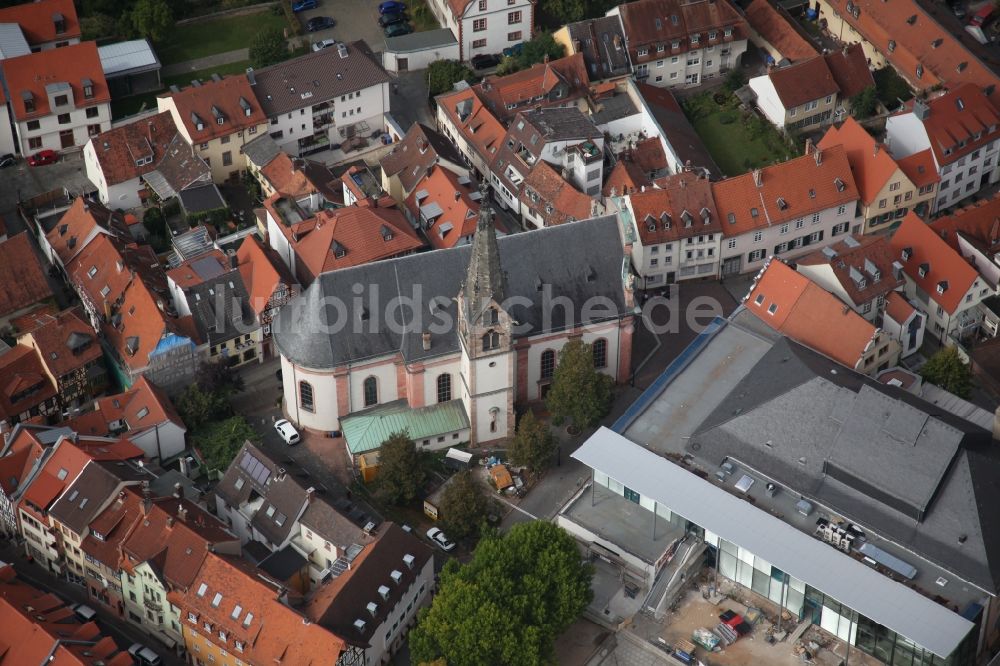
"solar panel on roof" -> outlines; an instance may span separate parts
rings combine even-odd
[[[220,263],[217,257],[213,256],[209,256],[194,260],[191,264],[192,269],[204,280],[212,279],[220,275],[224,272],[224,268]]]
[[[248,476],[261,486],[265,485],[272,472],[255,456],[249,452],[245,452],[243,457],[240,462],[240,468],[247,473]]]

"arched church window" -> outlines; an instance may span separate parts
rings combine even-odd
[[[452,397],[451,380],[451,375],[447,373],[437,376],[437,398],[439,403],[451,401]]]
[[[377,378],[373,376],[369,376],[364,380],[363,387],[364,406],[367,407],[378,404],[378,389]]]
[[[543,352],[541,356],[541,379],[548,379],[553,377],[556,361],[555,351],[550,349]]]
[[[499,322],[499,314],[496,308],[491,307],[486,310],[484,314],[484,324],[488,326],[497,325]]]
[[[300,406],[301,408],[311,412],[315,412],[314,401],[314,397],[313,388],[311,384],[305,381],[299,381],[299,392]]]
[[[482,343],[483,351],[487,351],[497,349],[500,344],[500,336],[498,332],[494,331],[489,331],[482,337]]]
[[[597,369],[601,369],[607,367],[607,340],[603,338],[599,338],[593,342],[592,347],[594,366]]]

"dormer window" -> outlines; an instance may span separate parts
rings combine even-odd
[[[690,41],[692,45],[696,45],[699,43],[700,39],[700,35],[698,34],[694,34],[690,36]]]
[[[937,285],[937,294],[943,294],[947,291],[949,286],[947,281],[940,281]]]
[[[239,99],[239,104],[243,111],[245,116],[249,117],[251,115],[252,111],[251,107],[249,103],[242,95]]]
[[[33,113],[36,109],[33,94],[31,91],[21,91],[22,98],[26,113]]]
[[[837,177],[834,182],[836,188],[838,192],[843,192],[846,188],[846,184],[841,178]]]
[[[686,210],[681,212],[681,217],[684,223],[684,227],[687,228],[692,227],[693,219],[690,213]]]
[[[708,31],[708,40],[713,41],[717,39],[717,31]]]
[[[788,208],[788,205],[786,200],[782,197],[778,197],[777,199],[777,203],[778,207],[780,210],[784,210]]]
[[[338,242],[336,240],[333,245],[333,250],[336,258],[342,258],[346,256],[347,251],[345,247]]]
[[[52,16],[55,33],[58,34],[64,34],[66,31],[66,24],[65,17],[60,13],[56,13]]]
[[[94,96],[94,86],[92,80],[88,79],[82,79],[82,88],[85,99],[92,99]]]
[[[660,219],[664,229],[667,230],[671,228],[671,224],[672,220],[670,214],[665,211],[661,213]]]
[[[203,131],[205,128],[204,122],[197,113],[193,112],[191,114],[191,120],[197,131]]]
[[[728,27],[724,29],[724,36],[728,38],[729,37],[731,37],[733,33],[733,29],[730,27]]]
[[[922,263],[918,268],[918,273],[921,278],[925,277],[929,271],[929,263]]]
[[[922,64],[918,64],[916,68],[916,78],[921,79],[923,75],[924,71]]]
[[[896,45],[896,41],[894,40],[889,40],[888,45],[888,49],[889,53],[893,53],[895,51]]]
[[[680,41],[678,40],[673,40],[671,43],[671,50],[675,50],[680,48]]]

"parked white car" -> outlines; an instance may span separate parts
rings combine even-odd
[[[321,51],[321,50],[335,46],[337,44],[336,40],[332,39],[324,39],[317,42],[312,45],[312,50],[315,52]]]
[[[436,527],[432,527],[426,533],[428,538],[443,550],[447,552],[452,550],[455,548],[456,544],[450,541],[442,530]]]
[[[299,442],[301,438],[300,435],[291,423],[288,420],[282,419],[274,422],[274,428],[282,439],[290,446]]]

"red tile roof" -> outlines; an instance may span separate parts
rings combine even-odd
[[[360,265],[409,253],[424,246],[401,212],[396,209],[371,206],[349,206],[332,210],[321,210],[313,217],[288,227],[281,222],[282,217],[275,207],[280,195],[274,195],[265,202],[265,206],[278,221],[278,225],[296,252],[300,265],[312,279],[324,272]]]
[[[877,329],[834,296],[780,261],[772,258],[762,269],[743,304],[760,319],[776,331],[829,357],[850,368],[857,368],[865,352],[876,336]]]
[[[110,233],[130,239],[130,234],[122,216],[95,202],[78,197],[59,220],[55,227],[46,233],[46,239],[54,253],[65,266],[78,254],[82,251],[95,233]]]
[[[750,26],[785,58],[793,62],[809,59],[818,55],[816,48],[798,32],[795,26],[783,17],[779,11],[766,0],[753,0],[746,8],[746,16]]]
[[[207,80],[196,86],[191,86],[170,95],[176,106],[179,118],[186,128],[192,143],[201,143],[258,125],[267,123],[267,118],[257,101],[252,88],[245,74],[224,77],[219,81]],[[223,119],[222,125],[217,122],[217,110]],[[203,129],[198,130],[198,121]]]
[[[723,225],[723,235],[733,236],[826,210],[841,205],[852,206],[858,199],[858,193],[844,149],[838,146],[799,157],[749,173],[727,179],[713,184],[713,194]],[[761,186],[755,185],[755,172],[759,175]],[[779,198],[785,202],[785,208],[780,205]]]
[[[932,228],[911,212],[905,218],[891,238],[891,246],[905,273],[927,296],[950,314],[954,314],[972,285],[979,276],[978,272]],[[939,286],[946,282],[947,287],[943,294],[938,292]],[[909,259],[903,259],[904,249],[910,253]]]
[[[432,246],[436,249],[450,248],[471,237],[475,231],[479,209],[479,203],[471,197],[476,191],[474,181],[463,185],[458,182],[459,176],[447,168],[437,167],[430,167],[423,178],[415,184],[413,190],[404,203],[413,220],[421,220],[421,208],[437,204],[442,213],[434,217],[430,227],[425,230],[425,234]]]
[[[930,112],[922,122],[938,165],[950,164],[1000,137],[1000,111],[975,84],[963,84],[927,103]],[[900,114],[912,111],[915,103],[912,99]]]
[[[0,356],[0,421],[17,416],[55,397],[57,390],[47,375],[36,351],[23,345],[18,345]]]
[[[815,251],[796,259],[797,266],[829,266],[833,274],[855,306],[860,306],[871,301],[880,295],[884,296],[889,293],[904,286],[905,282],[901,277],[897,280],[893,276],[893,263],[896,257],[886,236],[861,236],[856,238],[851,235],[850,240],[842,240],[829,246],[826,251]],[[831,259],[829,252],[837,253]],[[873,273],[878,274],[878,280]]]
[[[839,88],[841,98],[848,100],[866,89],[875,85],[874,80],[861,44],[855,43],[837,51],[823,55],[832,75]]]
[[[439,109],[445,114],[469,145],[485,162],[491,163],[507,131],[494,114],[485,106],[474,88],[464,90],[445,94],[436,98]]]
[[[644,246],[671,242],[689,237],[718,233],[723,229],[712,195],[710,182],[691,173],[683,173],[661,179],[659,188],[648,188],[645,192],[633,193],[629,199],[640,238]]]
[[[536,64],[527,69],[503,76],[490,75],[474,88],[498,118],[508,121],[518,112],[552,105],[565,106],[568,102],[588,96],[590,82],[582,52],[558,59]],[[565,88],[563,94],[557,96],[553,94],[561,84]]]
[[[188,625],[187,613],[193,613],[197,617],[198,631],[205,639],[250,663],[259,664],[294,664],[298,666],[317,666],[336,663],[345,648],[343,640],[318,624],[306,621],[304,617],[278,600],[278,590],[262,581],[256,570],[242,560],[224,557],[216,553],[208,553],[193,583],[183,594],[175,590],[167,595],[171,602],[181,608],[183,621]],[[200,631],[206,623],[212,627],[212,631]]]
[[[939,84],[955,85],[966,81],[982,88],[1000,83],[1000,78],[974,55],[946,28],[937,23],[916,0],[895,0],[890,3],[879,0],[831,0],[831,5],[841,18],[857,30],[861,37],[872,44],[901,74],[912,86],[925,91]],[[848,1],[856,8],[857,18],[846,10]],[[918,65],[922,75],[918,77]]]
[[[48,85],[66,84],[70,85],[73,108],[83,108],[110,101],[110,94],[105,78],[95,42],[84,42],[57,49],[50,49],[0,61],[0,66],[6,78],[6,85],[11,97],[9,101],[18,122],[38,118],[54,113],[63,113],[72,110],[70,106],[49,109],[49,95],[46,90]],[[93,85],[92,97],[86,98],[84,94],[84,83],[87,79]],[[29,112],[25,105],[25,96],[28,92],[34,103],[34,111]]]
[[[122,559],[125,566],[132,571],[138,563],[150,561],[170,586],[186,590],[194,582],[208,553],[218,544],[239,545],[239,539],[227,530],[225,525],[215,517],[186,498],[164,497],[152,499],[149,506],[149,511],[122,543],[122,552],[131,559]]]
[[[81,30],[73,0],[41,0],[36,2],[26,2],[0,9],[0,23],[15,23],[19,25],[26,41],[31,45],[81,38]],[[55,14],[61,14],[65,24],[62,32],[56,33]]]
[[[637,142],[635,146],[625,151],[622,158],[632,162],[648,175],[667,169],[669,166],[662,142],[659,137],[653,136]]]
[[[937,233],[955,250],[959,250],[959,237],[963,236],[987,256],[1000,252],[1000,196],[994,195],[993,197],[959,209],[950,215],[937,218],[930,223],[930,227]]]
[[[872,204],[884,186],[895,174],[899,167],[886,148],[880,144],[859,124],[851,116],[839,128],[831,126],[817,145],[824,150],[840,145],[845,150],[862,202],[867,205]]]
[[[839,88],[831,72],[824,57],[816,57],[784,67],[771,70],[768,75],[782,104],[785,109],[792,109],[812,101],[838,94]]]
[[[717,0],[713,2],[684,2],[680,0],[638,0],[622,4],[619,8],[630,56],[634,64],[665,57],[663,52],[657,53],[656,45],[664,45],[666,55],[674,55],[711,45],[718,45],[748,38],[749,26],[732,4],[727,0]],[[641,46],[650,47],[647,56],[638,57],[637,50]],[[727,27],[733,30],[731,37],[725,37],[724,31]],[[673,40],[679,41],[679,49],[671,49]],[[709,40],[709,31],[716,31],[715,40]],[[692,44],[691,36],[699,36],[698,44]]]
[[[940,179],[931,149],[925,149],[901,159],[896,160],[899,167],[915,186],[919,188],[939,182]]]
[[[254,235],[249,235],[237,250],[238,267],[245,286],[250,296],[250,305],[259,317],[268,309],[272,297],[279,288],[292,289],[296,281],[275,251],[269,247],[265,248]]]
[[[54,316],[46,315],[39,319],[39,325],[20,340],[37,349],[43,363],[57,380],[101,358],[102,350],[95,333],[78,308],[73,308],[61,312]]]
[[[606,179],[602,192],[606,197],[611,196],[613,190],[616,196],[620,196],[644,187],[652,186],[652,182],[640,167],[630,160],[620,159],[611,170]]]
[[[293,160],[288,154],[281,152],[259,171],[276,192],[288,197],[296,199],[302,198],[318,192],[316,185],[310,181],[308,177],[301,168],[297,160]]]
[[[119,492],[118,497],[107,506],[90,524],[90,533],[82,541],[80,547],[83,552],[116,571],[121,563],[119,546],[128,536],[136,525],[141,514],[142,496],[130,486]]]
[[[457,168],[466,168],[457,150],[443,134],[420,123],[414,123],[401,141],[395,144],[391,151],[379,161],[384,174],[390,177],[397,175],[405,192],[410,192],[429,167],[442,161],[450,163]]]
[[[180,289],[185,290],[204,282],[230,270],[230,262],[227,256],[218,248],[214,248],[208,252],[194,257],[167,271],[166,275],[169,280],[174,282]]]
[[[129,431],[140,432],[159,424],[169,421],[184,429],[185,425],[170,399],[158,387],[141,375],[130,388],[119,394],[100,398],[96,403],[96,411],[100,416],[105,426],[116,421],[123,421],[128,425]]]
[[[96,157],[106,184],[109,187],[140,177],[156,169],[164,156],[177,130],[170,113],[166,111],[145,119],[126,124],[102,133],[91,139]]]
[[[130,666],[133,659],[109,637],[103,635],[95,622],[82,622],[64,601],[51,592],[38,589],[15,577],[14,567],[4,563],[0,568],[0,658],[6,664],[51,664],[55,666]]]
[[[535,214],[543,219],[546,227],[591,218],[594,214],[595,200],[588,195],[578,190],[570,183],[566,181],[556,169],[544,160],[538,160],[526,177],[519,196],[521,202]]]
[[[0,243],[0,286],[0,317],[4,317],[29,307],[37,303],[54,297],[44,271],[32,245],[31,239],[27,233],[21,233]]]
[[[916,310],[906,299],[902,293],[893,291],[886,299],[885,314],[890,317],[899,324],[905,323],[912,315]]]

